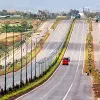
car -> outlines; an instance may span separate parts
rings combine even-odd
[[[62,60],[62,65],[69,65],[70,59],[70,57],[64,57]]]

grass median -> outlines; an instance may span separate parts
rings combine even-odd
[[[51,29],[55,30],[57,26],[60,22],[61,20],[60,19],[56,19],[56,20],[52,26],[51,25]]]
[[[50,78],[50,77],[58,67],[61,61],[61,60],[65,53],[67,47],[70,40],[71,36],[74,26],[75,21],[73,21],[67,34],[66,40],[63,46],[63,48],[61,48],[61,49],[58,54],[58,55],[54,61],[53,61],[49,67],[49,68],[46,74],[44,75],[40,78],[31,83],[30,83],[27,85],[26,85],[22,88],[16,91],[11,92],[11,93],[4,96],[0,98],[0,100],[12,100],[19,96],[20,96],[26,93],[40,85]]]

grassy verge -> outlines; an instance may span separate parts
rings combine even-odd
[[[86,37],[86,41],[85,52],[85,59],[84,68],[83,72],[86,73],[92,74],[91,73],[94,69],[95,68],[94,64],[94,60],[93,47],[93,38],[91,34],[92,28],[92,21],[90,20],[88,20],[89,30],[89,32]]]
[[[93,80],[93,87],[92,88],[94,93],[95,99],[96,100],[99,98],[100,98],[100,71],[96,69],[95,70],[94,57],[94,53],[93,40],[93,36],[91,34],[92,29],[93,31],[92,26],[92,22],[90,21],[88,21],[89,25],[89,33],[87,35],[86,42],[85,57],[84,72],[84,73],[88,73],[89,76],[90,74]]]
[[[56,20],[52,26],[51,25],[51,29],[55,30],[57,26],[60,22],[61,20],[60,19],[56,19]]]
[[[44,43],[50,34],[48,31],[45,36],[44,36],[42,40],[41,39],[37,45],[37,48],[33,49],[32,54],[32,60],[35,56],[35,51],[36,51],[36,55],[39,53],[42,48]],[[15,65],[14,70],[15,72],[19,70],[21,68],[21,62],[20,61],[22,60],[20,60],[16,63],[15,61],[14,67]],[[27,58],[27,62],[28,64],[31,60],[31,53],[32,52],[28,53]],[[7,71],[7,73],[11,73],[13,70],[12,65],[6,69]],[[22,59],[23,65],[22,66],[25,67],[26,63],[26,57],[25,55]],[[4,70],[0,70],[0,75],[4,75]],[[36,49],[37,50],[35,50],[35,49]]]
[[[94,66],[94,60],[93,47],[93,38],[90,32],[89,34],[88,32],[86,40],[86,44],[85,49],[86,47],[85,52],[85,60],[84,71],[82,72],[92,74],[93,71],[95,67]]]
[[[4,96],[0,98],[0,100],[10,100],[15,98],[33,89],[43,83],[47,80],[48,80],[48,78],[52,75],[59,65],[61,61],[62,57],[63,57],[67,47],[70,40],[71,34],[73,30],[74,24],[74,20],[73,23],[71,25],[69,30],[67,34],[68,34],[66,38],[66,40],[63,46],[63,47],[60,51],[57,58],[53,61],[55,62],[51,62],[53,63],[49,66],[49,69],[47,69],[46,73],[41,77],[33,82],[28,84],[29,85],[25,86],[22,88],[16,91],[12,92],[11,93]]]

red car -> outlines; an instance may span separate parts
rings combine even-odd
[[[62,65],[69,65],[70,59],[71,58],[65,58],[65,56],[62,60]]]

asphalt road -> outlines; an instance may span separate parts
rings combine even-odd
[[[91,86],[91,81],[90,77],[82,74],[82,71],[84,62],[84,58],[85,42],[85,37],[87,32],[88,26],[86,22],[84,21],[77,21],[74,28],[68,48],[64,56],[66,57],[70,57],[71,60],[69,66],[60,64],[59,68],[57,70],[53,76],[45,83],[41,86],[34,90],[15,100],[94,100],[92,93]]]
[[[39,61],[45,58],[46,57],[47,57],[54,51],[58,49],[59,45],[61,45],[62,41],[63,42],[65,35],[66,31],[67,32],[70,25],[71,20],[70,22],[69,20],[67,21],[63,21],[58,25],[56,30],[51,32],[50,36],[49,37],[45,43],[42,50],[41,51],[37,56],[37,61]],[[7,74],[7,87],[12,86],[12,73],[8,73],[10,74]],[[15,84],[20,82],[20,70],[16,72],[15,75]],[[0,76],[0,86],[3,87],[4,87],[4,76]],[[31,71],[31,63],[29,63],[28,66],[28,79],[30,77]],[[24,82],[26,78],[25,73],[26,75],[26,70],[27,69],[23,68],[22,75]],[[33,64],[32,63],[33,67],[32,65],[33,70],[33,77],[34,75],[34,65],[35,67],[34,58],[32,62]],[[37,73],[39,73],[39,69],[38,71],[39,68],[37,66]]]

